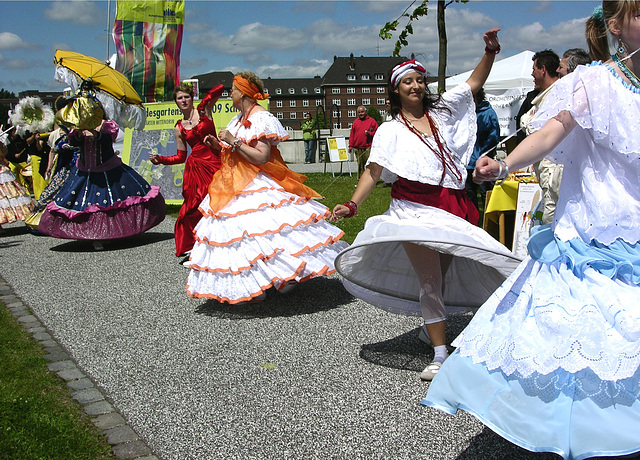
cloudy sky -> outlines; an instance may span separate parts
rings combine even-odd
[[[386,22],[397,19],[410,4],[412,0],[388,1],[229,1],[185,0],[186,15],[181,58],[181,78],[188,78],[194,75],[218,70],[250,70],[265,78],[310,77],[324,74],[335,56],[390,56],[396,40],[381,40],[377,33]],[[64,87],[53,80],[53,55],[56,49],[74,50],[104,60],[115,51],[110,33],[117,1],[0,1],[0,87],[16,93],[26,90],[57,91]],[[453,3],[447,8],[447,33],[449,41],[448,75],[474,68],[484,48],[481,34],[493,27],[501,27],[502,58],[527,50],[553,49],[560,55],[566,48],[585,47],[584,22],[599,2],[575,0],[516,1],[502,0],[470,0],[467,4]],[[432,0],[428,16],[414,24],[414,32],[402,54],[415,53],[433,75],[437,74],[437,30],[435,22],[436,1]]]

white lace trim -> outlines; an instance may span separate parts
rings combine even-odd
[[[640,311],[637,307],[639,289],[610,279],[592,270],[587,271],[582,281],[564,266],[557,271],[554,267],[530,261],[523,263],[480,309],[469,325],[453,343],[464,356],[471,357],[475,363],[482,362],[491,370],[498,368],[508,376],[518,372],[525,378],[536,373],[546,375],[558,369],[573,373],[589,368],[602,380],[613,381],[632,377],[640,365]],[[527,278],[523,282],[516,282],[522,273]]]

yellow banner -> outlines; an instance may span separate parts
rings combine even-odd
[[[121,0],[117,2],[116,20],[150,23],[171,24],[180,25],[184,24],[184,0],[162,0],[132,1],[123,1]]]
[[[170,204],[181,204],[183,200],[182,195],[182,187],[184,168],[184,164],[170,165],[153,165],[149,159],[149,154],[153,153],[163,156],[174,156],[177,152],[174,131],[176,122],[183,118],[182,112],[177,107],[175,102],[144,103],[147,115],[145,128],[141,131],[125,129],[122,153],[122,161],[132,167],[150,184],[160,186],[166,202]],[[230,98],[218,100],[212,108],[212,118],[218,132],[227,125],[237,113]],[[268,100],[258,101],[263,108],[268,108]],[[200,102],[194,101],[196,105]]]

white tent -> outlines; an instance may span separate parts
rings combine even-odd
[[[530,51],[524,51],[516,55],[501,60],[494,63],[490,74],[484,86],[487,99],[496,112],[500,122],[502,136],[507,136],[515,132],[515,118],[522,102],[528,92],[533,89],[533,79],[531,75],[534,53]],[[445,79],[446,89],[450,89],[467,80],[473,71],[469,71]],[[437,92],[437,83],[433,83],[428,86],[432,92]]]

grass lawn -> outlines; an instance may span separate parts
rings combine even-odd
[[[307,173],[308,180],[304,183],[315,190],[325,198],[319,201],[331,209],[337,204],[341,204],[351,199],[357,180],[355,175],[351,176],[345,174],[333,176],[328,173]],[[391,188],[383,186],[380,181],[359,209],[358,215],[349,219],[343,219],[335,224],[345,232],[344,241],[351,244],[359,231],[363,229],[366,218],[376,215],[382,214],[388,209],[391,198],[390,193]],[[179,205],[167,205],[167,213],[175,218],[178,214]]]
[[[79,404],[70,397],[71,390],[58,376],[48,371],[47,362],[43,357],[42,347],[25,332],[22,327],[0,302],[0,398],[0,458],[15,460],[41,459],[45,460],[92,459],[116,459],[110,452],[111,448]]]

